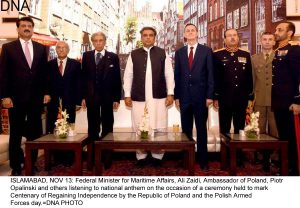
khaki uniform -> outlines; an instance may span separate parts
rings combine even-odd
[[[277,137],[278,134],[275,121],[274,114],[271,110],[271,100],[272,78],[272,61],[274,57],[274,53],[273,52],[269,54],[268,61],[264,53],[255,54],[251,58],[253,74],[254,92],[255,96],[254,111],[260,112],[259,125],[260,133],[268,133],[273,136]]]

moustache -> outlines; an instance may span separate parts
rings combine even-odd
[[[24,32],[30,32],[30,30],[24,30]]]

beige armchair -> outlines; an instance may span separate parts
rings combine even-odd
[[[9,135],[1,134],[0,137],[0,165],[4,162],[8,160],[9,160],[8,146],[9,142]],[[22,146],[23,150],[24,150],[26,138],[23,137],[22,140]]]
[[[219,125],[219,121],[218,112],[211,106],[210,105],[208,114],[207,127],[208,130],[207,135],[208,133],[207,140],[207,144],[208,152],[220,152],[220,144]],[[196,132],[194,127],[193,137],[195,141],[196,139]]]

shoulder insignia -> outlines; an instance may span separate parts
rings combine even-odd
[[[296,45],[300,45],[300,42],[298,41],[289,41],[289,44],[293,46]]]
[[[218,52],[226,49],[224,48],[219,48],[221,49],[217,49],[212,52]]]
[[[250,51],[245,49],[240,48],[238,49],[249,53],[250,53]]]

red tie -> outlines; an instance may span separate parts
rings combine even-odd
[[[192,69],[193,57],[193,48],[195,47],[190,47],[189,58],[188,56],[189,60],[189,64],[190,70]]]
[[[63,75],[63,61],[62,60],[60,61],[59,70],[60,74]]]

